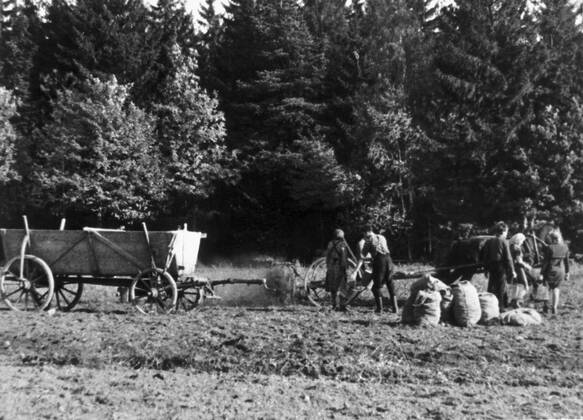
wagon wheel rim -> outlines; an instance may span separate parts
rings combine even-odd
[[[21,257],[15,257],[8,261],[2,270],[2,274],[0,277],[0,293],[5,303],[10,309],[18,311],[42,311],[48,307],[53,297],[54,287],[54,282],[52,273],[48,265],[41,259],[32,255],[24,255],[22,277],[20,271],[21,261]]]
[[[53,300],[58,310],[65,312],[72,310],[78,303],[82,295],[84,287],[83,283],[79,282],[66,282],[65,279],[61,279],[57,278],[55,282],[54,298]]]
[[[202,292],[199,287],[192,289],[184,289],[179,292],[177,305],[178,309],[182,309],[186,312],[190,311],[194,309],[199,305],[202,298]]]
[[[177,287],[175,282],[170,274],[160,269],[149,269],[142,272],[134,279],[130,288],[130,300],[139,312],[146,314],[164,314],[172,312],[175,309],[177,300]]]
[[[304,288],[309,300],[317,305],[327,305],[331,303],[331,296],[330,292],[326,290],[326,259],[323,257],[314,261],[309,267],[304,278]],[[356,263],[352,259],[348,258],[347,279],[351,276],[356,267]]]

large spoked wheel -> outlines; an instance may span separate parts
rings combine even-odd
[[[175,309],[177,298],[177,286],[171,275],[160,269],[149,269],[140,273],[133,281],[130,288],[130,300],[137,310],[145,314],[162,314],[169,313]]]
[[[186,312],[190,311],[194,309],[201,303],[204,298],[204,292],[201,287],[195,287],[193,288],[189,288],[181,289],[178,293],[177,309],[186,311]]]
[[[316,260],[311,264],[306,273],[304,279],[304,287],[306,295],[311,302],[317,305],[328,304],[331,298],[330,292],[326,289],[326,258],[323,257]],[[350,279],[356,267],[356,263],[352,259],[348,259],[347,276],[347,281],[350,282]],[[360,274],[356,281],[360,282]],[[351,283],[347,286],[354,286]]]
[[[69,282],[65,279],[61,279],[57,278],[55,282],[54,301],[57,307],[60,311],[67,312],[74,308],[78,303],[82,295],[84,286],[82,282]]]
[[[0,292],[3,300],[12,310],[23,311],[34,310],[41,311],[48,307],[53,297],[54,287],[54,282],[52,273],[50,267],[41,259],[32,255],[25,255],[23,260],[19,257],[15,257],[8,261],[4,267],[0,279]]]

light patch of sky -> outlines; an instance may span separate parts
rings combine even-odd
[[[204,4],[204,0],[186,0],[185,3],[185,7],[195,15],[198,15],[202,5]],[[214,5],[217,12],[218,13],[222,13],[224,10],[224,4],[227,2],[225,1],[216,0]]]
[[[185,7],[190,11],[197,17],[202,5],[204,4],[204,0],[185,0]],[[224,6],[229,0],[216,0],[214,5],[217,13],[224,13]],[[454,2],[454,0],[435,0],[435,3],[437,3],[441,6],[443,6]],[[147,3],[155,3],[156,0],[146,0]],[[347,4],[351,2],[351,0],[347,0]]]
[[[204,3],[204,0],[185,0],[185,7],[196,17],[198,17],[201,7]],[[218,13],[224,13],[224,6],[229,0],[215,0],[215,8]],[[441,7],[443,7],[456,2],[453,0],[435,0],[434,4],[435,3]],[[583,0],[573,0],[572,3],[574,6],[583,4]],[[532,7],[536,7],[537,3],[540,3],[540,0],[531,0]],[[158,0],[145,0],[146,2],[151,4],[156,2]],[[352,0],[347,0],[348,4]]]

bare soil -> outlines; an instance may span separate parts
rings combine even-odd
[[[193,312],[151,317],[140,315],[130,306],[115,302],[114,289],[89,286],[79,306],[72,313],[17,313],[0,308],[0,418],[274,418],[583,418],[583,276],[579,273],[564,285],[560,314],[545,317],[544,325],[527,327],[481,326],[465,329],[447,325],[431,328],[415,328],[399,324],[399,315],[390,313],[375,315],[365,302],[345,314],[298,304],[281,306],[266,292],[253,285],[230,289],[231,297],[220,305],[210,303]],[[247,303],[254,295],[263,295],[262,306]],[[250,278],[258,273],[239,273]]]

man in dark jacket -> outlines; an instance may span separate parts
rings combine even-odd
[[[501,312],[508,305],[507,286],[508,279],[515,279],[516,275],[511,256],[509,245],[506,239],[508,232],[508,226],[503,222],[498,222],[495,226],[494,232],[496,236],[486,241],[482,249],[481,255],[481,259],[487,271],[488,279],[488,286],[487,291],[496,295],[498,299]]]

